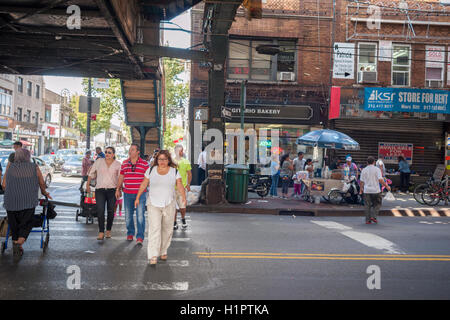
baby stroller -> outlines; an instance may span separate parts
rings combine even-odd
[[[31,232],[37,233],[41,233],[40,247],[43,251],[45,253],[48,247],[50,234],[49,221],[50,219],[54,219],[57,215],[54,209],[56,207],[48,199],[46,196],[45,199],[41,199],[39,203],[43,208],[42,213],[34,215],[33,220],[33,228],[39,228],[39,230],[31,230]],[[5,240],[1,246],[1,253],[4,253],[8,247],[8,240],[10,236],[10,228],[8,224],[8,226]],[[46,232],[45,238],[44,240],[44,235]]]
[[[91,187],[91,191],[90,194],[87,193],[85,187],[85,183],[87,182],[83,182],[82,186],[80,188],[80,207],[81,208],[76,211],[76,221],[78,221],[78,217],[82,217],[86,218],[86,224],[93,224],[94,222],[94,217],[97,217],[97,211],[95,197],[95,191],[96,190],[92,191],[93,187]]]

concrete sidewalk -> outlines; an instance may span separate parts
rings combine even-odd
[[[249,198],[247,203],[243,204],[234,204],[230,203],[215,205],[209,205],[199,204],[188,206],[187,211],[190,212],[232,213],[245,213],[260,214],[283,215],[310,216],[365,216],[364,206],[343,204],[341,205],[334,205],[326,202],[322,199],[321,203],[317,204],[299,200],[292,198],[286,200],[278,198],[260,198],[255,194],[249,193]],[[441,201],[438,206],[432,207],[420,204],[414,199],[413,194],[394,193],[396,201],[384,201],[380,210],[380,216],[437,216],[446,216],[450,217],[450,208]]]

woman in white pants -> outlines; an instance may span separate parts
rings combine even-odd
[[[167,251],[171,242],[173,231],[173,223],[176,211],[175,206],[176,187],[181,195],[185,204],[186,202],[186,196],[181,177],[177,170],[175,165],[172,160],[170,154],[167,150],[160,150],[156,156],[152,167],[147,170],[145,177],[136,196],[135,207],[139,207],[139,199],[143,192],[149,187],[147,202],[147,208],[149,224],[148,237],[148,257],[150,265],[156,265],[158,256],[163,261],[167,260]]]

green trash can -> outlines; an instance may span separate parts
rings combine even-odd
[[[235,203],[246,203],[248,200],[248,190],[249,170],[248,166],[244,165],[234,164],[232,165],[228,165],[225,167],[226,171],[226,182],[227,188],[226,197],[228,202]]]

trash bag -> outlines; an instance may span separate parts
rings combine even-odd
[[[395,198],[393,194],[391,193],[393,192],[388,191],[383,200],[390,201],[395,201]]]

